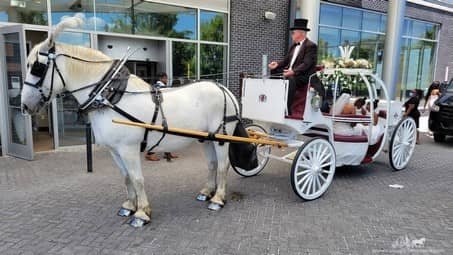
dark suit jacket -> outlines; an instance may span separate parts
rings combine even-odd
[[[317,56],[317,45],[311,41],[307,37],[301,47],[302,47],[299,51],[298,55],[296,58],[292,68],[296,76],[306,76],[307,79],[312,74],[316,72]],[[278,62],[278,68],[288,69],[296,46],[297,45],[293,44],[290,49],[284,60]]]

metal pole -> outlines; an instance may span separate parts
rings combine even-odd
[[[388,89],[389,95],[389,99],[391,100],[395,99],[396,89],[398,80],[399,70],[401,45],[405,10],[406,0],[389,0],[388,7],[388,13],[387,30],[385,38],[384,58],[383,65],[383,79]]]
[[[267,76],[268,64],[268,55],[262,55],[262,76],[263,78]]]
[[[318,30],[319,26],[320,6],[320,0],[302,0],[301,3],[300,9],[301,17],[305,19],[308,19],[308,24],[307,26],[312,30],[308,32],[307,35],[308,38],[316,43],[318,42]]]
[[[87,172],[89,173],[93,172],[93,168],[92,149],[92,142],[91,127],[91,123],[88,123],[87,122],[85,132],[86,130],[86,144],[87,162]]]

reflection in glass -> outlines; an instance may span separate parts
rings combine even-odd
[[[340,56],[338,46],[340,46],[340,30],[338,29],[328,28],[324,27],[320,27],[319,30],[319,37],[318,56],[318,60],[320,61],[324,59],[338,57]]]
[[[90,47],[90,36],[88,33],[70,32],[61,32],[57,38],[57,41],[63,43],[69,44],[82,46],[86,47]]]
[[[26,137],[26,126],[25,117],[22,115],[20,106],[21,104],[21,97],[20,93],[22,86],[22,61],[20,40],[19,33],[11,33],[7,34],[4,34],[4,44],[5,50],[7,90],[8,95],[8,109],[10,137],[10,143],[26,145],[27,144]]]
[[[83,117],[78,111],[79,104],[76,100],[72,95],[68,95],[63,98],[57,98],[58,120],[58,126],[59,142],[60,146],[65,146],[80,145],[85,143],[85,127],[86,121]]]
[[[0,2],[0,21],[7,22],[24,23],[28,24],[41,25],[48,25],[47,8],[47,1],[25,0],[16,1],[10,0],[4,0]]]
[[[94,0],[80,0],[76,1],[72,0],[51,0],[51,14],[52,24],[57,24],[61,21],[66,17],[71,17],[75,15],[79,17],[84,19],[84,21],[82,29],[87,30],[95,30],[94,13]]]
[[[326,25],[337,26],[341,26],[342,8],[337,6],[331,5],[322,4],[321,6],[320,15],[320,24]]]
[[[132,33],[131,3],[131,0],[118,0],[114,1],[106,0],[96,0],[96,29],[101,31],[123,33]]]
[[[370,31],[380,32],[380,27],[381,21],[380,19],[381,15],[376,13],[364,11],[363,14],[363,30]]]
[[[65,146],[80,145],[85,143],[85,127],[86,121],[78,111],[79,104],[72,95],[68,95],[62,98],[58,96],[57,101],[58,123],[59,146]],[[57,37],[57,41],[69,44],[87,47],[91,47],[90,36],[88,33],[70,32],[64,32]]]
[[[197,53],[196,46],[198,46],[194,43],[177,42],[173,42],[172,46],[173,50],[172,58],[173,76],[173,86],[177,85],[186,84],[193,80],[197,79],[197,61],[196,57]]]
[[[385,33],[387,24],[387,16],[385,15],[381,15],[380,30],[380,32]]]
[[[340,42],[341,40],[341,45],[345,46],[346,45],[355,46],[355,49],[352,51],[351,58],[357,59],[358,57],[358,48],[360,40],[360,32],[351,31],[347,30],[342,30],[341,33],[341,37]]]
[[[382,74],[382,66],[384,47],[384,41],[385,37],[382,35],[362,32],[361,35],[360,45],[358,51],[358,58],[362,58],[368,60],[375,68],[377,74]]]
[[[200,13],[200,18],[201,40],[211,41],[222,42],[226,41],[226,25],[227,15],[223,13],[214,12],[210,11],[206,11],[202,10]]]
[[[157,36],[163,36],[175,38],[193,39],[197,39],[197,13],[196,9],[149,2],[144,2],[136,5],[135,4],[133,20],[135,20],[135,24],[133,27],[133,33]]]
[[[362,15],[362,11],[354,9],[348,8],[343,8],[342,23],[342,27],[347,28],[357,29],[361,29],[361,23]]]
[[[9,116],[10,120],[9,120],[11,133],[10,134],[10,139],[11,143],[16,144],[26,145],[27,144],[26,137],[26,130],[25,128],[27,124],[25,120],[25,118],[22,114],[20,108],[10,108],[9,111]]]
[[[19,33],[11,33],[7,34],[4,34],[4,44],[6,56],[6,76],[8,87],[8,101],[10,106],[20,107],[21,103],[21,98],[20,93],[22,86],[22,69],[21,60],[22,60],[20,44]]]
[[[226,84],[225,75],[226,70],[225,57],[224,59],[226,47],[219,45],[212,45],[202,44],[200,47],[200,78],[203,79],[215,80],[221,83]]]
[[[427,88],[433,79],[433,75],[436,43],[422,40],[410,39],[404,39],[402,50],[402,73],[400,77],[401,84],[402,98],[408,95],[409,91],[415,88],[423,89]]]

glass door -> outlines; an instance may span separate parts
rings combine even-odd
[[[22,25],[0,27],[0,70],[4,70],[0,74],[1,78],[0,81],[3,97],[0,101],[3,104],[1,108],[4,112],[2,120],[6,133],[7,141],[4,147],[7,154],[13,156],[29,160],[33,159],[33,153],[32,126],[31,116],[22,114],[20,105],[21,103],[21,91],[26,71],[25,65],[26,61],[25,46],[25,33]]]

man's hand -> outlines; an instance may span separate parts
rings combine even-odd
[[[295,75],[294,71],[290,69],[285,69],[283,72],[283,76],[286,77],[291,77]]]
[[[269,69],[273,70],[277,68],[278,67],[278,63],[274,61],[269,64],[268,65]]]

